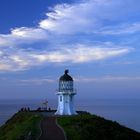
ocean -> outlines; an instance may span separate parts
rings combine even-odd
[[[136,130],[140,132],[140,100],[136,99],[99,99],[89,100],[91,99],[85,100],[80,100],[80,99],[75,101],[75,106],[77,111],[78,110],[89,111],[90,113],[95,114],[99,116],[103,117],[110,120],[116,121],[125,126]],[[39,107],[42,107],[43,105],[42,103],[45,101],[41,100],[0,100],[0,125],[4,124],[11,116],[23,107],[30,107],[31,109],[35,109]],[[50,99],[48,105],[49,106],[54,109],[57,105],[57,100]]]

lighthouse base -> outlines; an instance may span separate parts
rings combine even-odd
[[[67,113],[69,112],[63,112],[57,111],[56,110],[55,115],[77,115],[77,113],[76,112],[70,113],[71,112]]]
[[[73,96],[74,97],[73,95],[69,95],[65,94],[66,95],[61,94],[63,95],[59,94],[58,97],[58,107],[56,112],[55,115],[76,115],[77,114],[75,110],[74,109],[73,100],[74,100]]]

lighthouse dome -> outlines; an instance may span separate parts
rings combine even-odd
[[[67,70],[65,70],[64,75],[61,76],[59,80],[60,81],[73,81],[72,77],[69,75],[68,74],[69,71]]]

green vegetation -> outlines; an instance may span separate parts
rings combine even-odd
[[[92,115],[88,113],[86,113],[80,112],[80,115],[72,116],[66,116],[58,117],[58,123],[64,128],[68,140],[140,140],[140,133],[137,132],[133,130],[120,125],[116,122],[111,121],[105,119],[98,116]],[[1,127],[0,128],[0,140],[37,140],[40,134],[39,124],[42,118],[42,116],[36,112],[29,112],[21,111],[23,112],[16,113],[11,119],[6,122],[6,124]]]
[[[24,139],[36,140],[36,139],[39,135],[40,133],[39,124],[41,120],[42,116],[37,114],[38,113],[28,112],[20,112],[16,114],[11,118],[11,119],[6,122],[6,124],[1,127],[0,128],[0,140],[26,140]]]
[[[100,117],[86,113],[87,114],[76,115],[78,116],[73,116],[67,117],[69,116],[59,117],[58,119],[58,123],[64,128],[68,140],[140,140],[140,133],[120,125],[116,122],[110,121]]]

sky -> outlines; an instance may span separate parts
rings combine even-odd
[[[58,88],[58,81],[60,76],[63,75],[65,69],[69,69],[69,74],[73,77],[78,99],[115,98],[140,99],[140,40],[139,42],[140,34],[140,0],[58,0],[53,0],[49,1],[45,0],[0,0],[0,99],[40,99],[51,98],[55,99],[58,97],[55,94]]]

